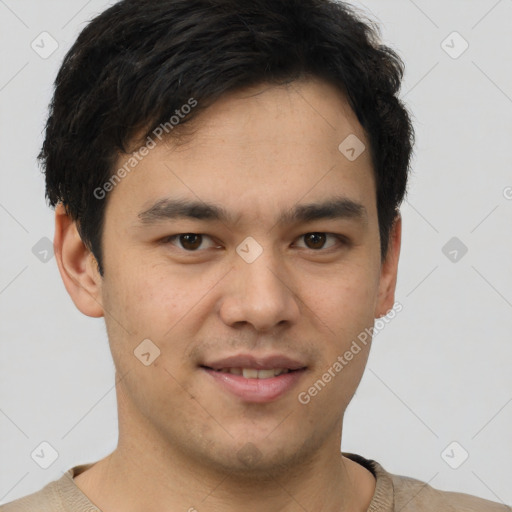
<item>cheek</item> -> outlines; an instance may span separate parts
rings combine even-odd
[[[321,354],[319,364],[306,386],[302,389],[311,400],[312,404],[311,414],[321,411],[325,422],[337,423],[340,410],[345,410],[354,395],[363,375],[370,351],[371,341],[369,328],[373,326],[373,314],[371,290],[366,289],[362,286],[351,286],[347,284],[334,290],[338,295],[338,300],[333,294],[329,303],[325,302],[324,315],[321,317],[324,325],[323,334],[318,337],[317,343],[321,345]]]
[[[308,306],[314,311],[309,316],[315,324],[317,343],[321,345],[321,361],[310,384],[316,388],[310,391],[322,396],[316,403],[325,407],[330,400],[342,407],[347,406],[360,381],[368,358],[371,341],[367,331],[374,323],[373,315],[375,298],[378,284],[372,274],[370,266],[361,267],[351,266],[351,268],[339,272],[334,279],[324,280],[322,286],[318,286],[318,280],[309,291]]]
[[[373,323],[373,316],[374,306],[378,289],[378,284],[370,267],[361,268],[353,267],[338,271],[333,271],[331,275],[322,280],[310,280],[311,286],[303,288],[303,294],[308,298],[303,301],[312,309],[314,319],[315,315],[324,322],[325,327],[321,330],[331,331],[339,342],[357,334]]]
[[[183,276],[171,273],[164,265],[149,265],[145,263],[130,268],[125,265],[112,274],[107,287],[108,291],[107,297],[110,307],[122,317],[129,331],[160,339],[177,321],[193,309],[194,305],[204,292],[204,284],[196,280],[183,280]]]

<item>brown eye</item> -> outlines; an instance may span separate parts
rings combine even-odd
[[[179,240],[183,248],[187,250],[194,250],[198,248],[201,244],[202,240],[202,235],[198,234],[191,233],[179,235]]]
[[[179,249],[189,252],[202,252],[202,250],[214,246],[214,245],[209,236],[195,233],[184,233],[168,236],[161,240],[163,244],[169,244],[174,246]],[[204,246],[204,241],[208,244],[208,240],[210,240],[210,245],[205,247]],[[197,250],[201,247],[201,251]]]
[[[304,238],[308,247],[308,248],[315,249],[321,249],[325,243],[326,239],[326,237],[325,233],[309,233],[305,235],[304,234]]]
[[[311,232],[300,236],[298,240],[304,240],[305,248],[308,249],[319,252],[322,250],[326,252],[330,249],[335,249],[337,244],[339,248],[342,248],[349,245],[349,240],[342,235],[335,234],[322,232]],[[330,245],[326,246],[325,245],[329,238],[334,241]]]

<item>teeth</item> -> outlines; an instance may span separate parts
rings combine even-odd
[[[250,378],[254,379],[258,378],[259,371],[256,369],[242,369],[242,374],[244,378]]]
[[[261,379],[271,378],[279,375],[283,373],[287,373],[290,371],[287,369],[281,369],[283,368],[275,369],[260,370],[249,368],[245,368],[241,370],[244,378]]]
[[[257,378],[262,379],[271,378],[275,376],[275,372],[274,369],[262,370],[257,370],[251,369],[253,370],[243,370],[243,376],[247,378]],[[250,372],[247,376],[246,372],[248,371]]]
[[[245,378],[249,378],[256,379],[254,378],[262,379],[271,378],[280,375],[284,373],[287,373],[291,370],[281,368],[261,370],[250,368],[224,368],[216,371],[224,373],[230,373],[236,375],[241,375]]]

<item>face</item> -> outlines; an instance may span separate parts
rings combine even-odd
[[[338,90],[321,81],[305,81],[282,87],[258,86],[228,96],[197,117],[193,136],[184,145],[159,144],[109,193],[103,234],[104,278],[94,277],[106,324],[124,406],[120,413],[120,444],[126,431],[136,436],[150,435],[174,452],[218,470],[264,472],[294,466],[327,449],[338,449],[343,416],[364,371],[370,344],[362,345],[349,362],[344,356],[360,333],[393,306],[397,255],[392,244],[388,263],[381,264],[375,185],[368,148],[353,161],[337,148],[351,133],[370,148],[361,126]],[[294,370],[269,378],[254,379],[256,368]],[[126,156],[118,161],[119,168],[130,158]],[[330,369],[331,378],[321,378]]]

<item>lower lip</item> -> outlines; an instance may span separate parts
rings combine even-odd
[[[298,370],[290,372],[274,377],[264,379],[248,378],[238,375],[217,371],[203,367],[202,369],[214,378],[225,389],[244,400],[249,402],[262,403],[276,400],[294,387],[305,371],[305,369]]]

